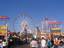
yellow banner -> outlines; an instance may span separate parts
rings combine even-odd
[[[6,35],[7,31],[7,26],[3,25],[4,26],[0,26],[0,35]]]
[[[61,28],[51,28],[51,30],[61,30]]]
[[[0,26],[0,29],[7,29],[7,26],[3,25],[4,26]]]

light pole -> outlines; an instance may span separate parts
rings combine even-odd
[[[27,30],[28,29],[24,28],[25,36],[25,40],[27,44]]]

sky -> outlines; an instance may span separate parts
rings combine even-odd
[[[62,21],[63,23],[64,19],[64,0],[0,0],[0,16],[9,16],[8,25],[9,23],[9,28],[12,32],[13,30],[13,23],[15,18],[20,15],[24,12],[30,15],[31,17],[32,15],[32,18],[36,21],[33,21],[37,26],[39,22],[40,25],[41,19],[42,19],[47,16],[47,17],[55,20]],[[16,27],[15,26],[15,28],[16,28]]]

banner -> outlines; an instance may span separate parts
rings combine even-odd
[[[0,30],[5,29],[7,29],[7,26],[3,25],[1,27],[0,25]]]
[[[61,30],[61,28],[51,28],[51,30]]]
[[[0,35],[6,35],[7,33],[7,26],[3,25],[4,26],[0,26]]]

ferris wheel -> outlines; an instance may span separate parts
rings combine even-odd
[[[20,15],[15,17],[13,24],[14,30],[14,32],[23,32],[25,30],[23,29],[32,30],[34,26],[33,19],[31,16],[26,13],[21,13]]]

